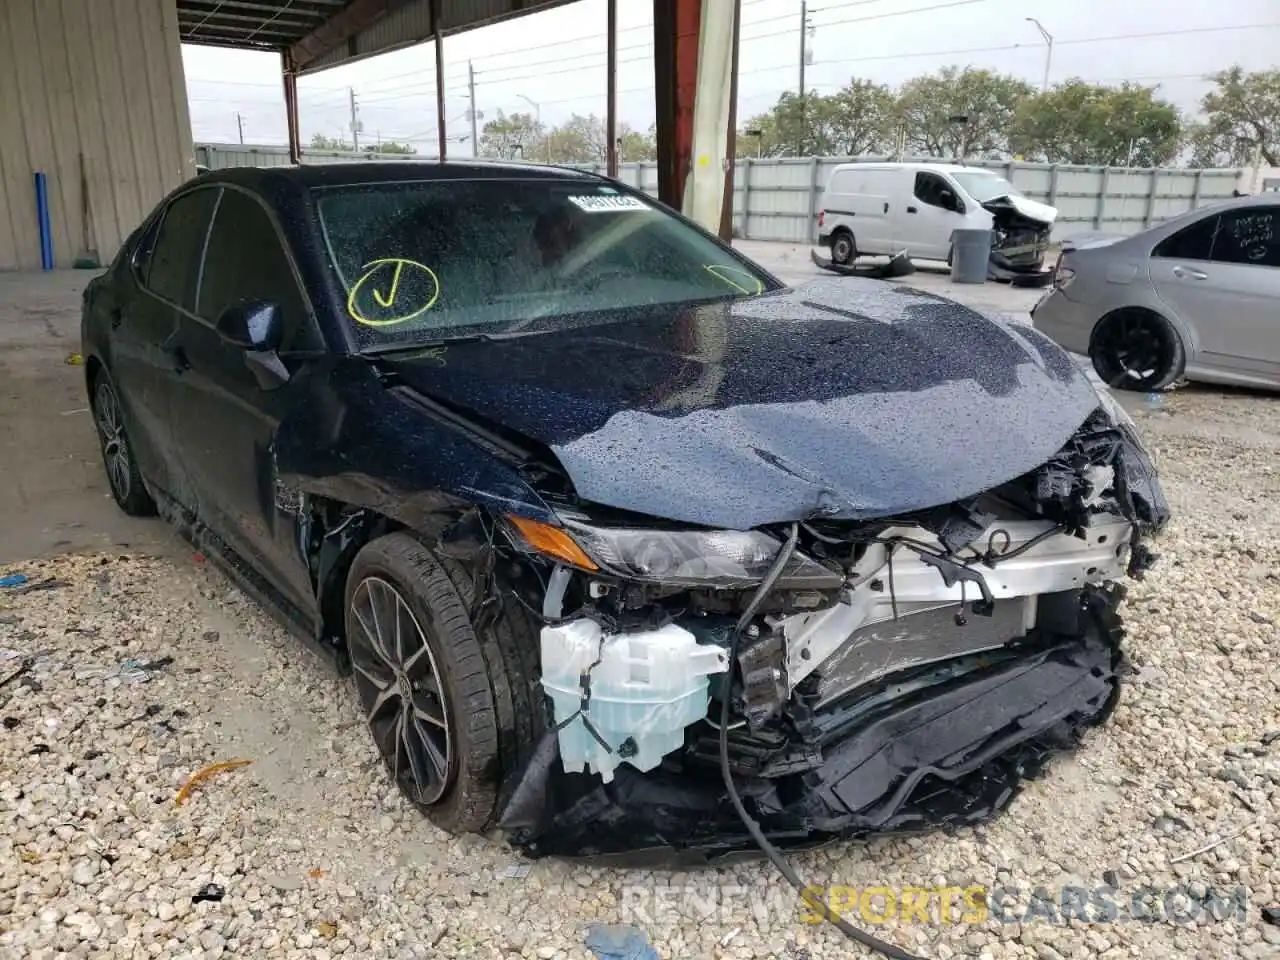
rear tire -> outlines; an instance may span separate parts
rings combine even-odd
[[[1182,375],[1185,364],[1185,350],[1179,334],[1167,320],[1152,311],[1138,308],[1126,308],[1109,313],[1096,325],[1091,336],[1089,354],[1095,372],[1110,388],[1141,392],[1164,390]]]
[[[853,234],[844,228],[833,233],[831,241],[832,262],[839,265],[847,265],[852,263],[857,257],[856,243]]]
[[[527,618],[503,609],[493,625],[478,632],[468,611],[474,608],[470,578],[407,533],[396,532],[367,543],[355,557],[347,579],[344,601],[346,638],[353,669],[353,682],[369,729],[397,788],[439,827],[452,833],[483,830],[492,822],[503,781],[522,764],[545,729],[545,709],[536,670],[537,632]]]
[[[94,377],[91,406],[105,470],[112,495],[121,510],[129,516],[144,517],[156,515],[157,508],[140,473],[125,426],[122,407],[113,382],[104,368]]]

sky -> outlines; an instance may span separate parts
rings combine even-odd
[[[1248,70],[1274,69],[1280,44],[1280,0],[1217,0],[1213,4],[1156,0],[1075,0],[1053,3],[1030,0],[810,0],[806,87],[829,94],[856,77],[896,86],[918,74],[954,64],[1011,73],[1039,87],[1046,67],[1047,44],[1027,17],[1035,17],[1054,38],[1049,82],[1076,78],[1109,84],[1129,80],[1159,87],[1160,95],[1191,115],[1210,86],[1203,77],[1236,63]],[[575,113],[603,116],[605,108],[606,0],[577,0],[563,6],[444,39],[446,114],[450,157],[471,154],[468,71],[474,69],[477,127],[501,112],[536,113],[547,126],[562,122]],[[437,154],[434,45],[427,43],[303,77],[299,82],[299,115],[304,146],[316,133],[351,141],[350,91],[355,91],[362,147],[379,139],[411,142],[423,156]],[[195,142],[237,143],[267,145],[287,142],[279,57],[273,54],[184,45],[183,54]],[[742,0],[738,120],[768,110],[782,92],[797,90],[801,44],[801,0]],[[654,119],[652,5],[648,0],[619,0],[618,120],[645,131]]]

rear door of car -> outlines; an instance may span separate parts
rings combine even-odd
[[[311,613],[314,600],[309,573],[297,541],[297,501],[278,485],[274,462],[275,438],[281,419],[300,406],[308,362],[322,350],[322,342],[283,238],[272,215],[257,195],[227,184],[216,208],[206,250],[195,311],[181,315],[177,338],[188,366],[175,399],[175,423],[186,468],[195,477],[199,518],[301,611]],[[280,308],[286,328],[279,355],[291,378],[277,387],[263,387],[246,361],[246,350],[225,342],[214,326],[225,308],[243,300],[268,300]]]
[[[201,257],[219,188],[205,186],[176,196],[137,242],[128,271],[110,307],[110,369],[128,422],[135,456],[145,479],[182,503],[190,498],[189,486],[176,447],[173,426],[173,399],[181,364],[171,348],[180,310],[194,305]]]
[[[1280,373],[1280,206],[1250,205],[1212,213],[1172,234],[1156,246],[1151,259],[1151,277],[1159,297],[1173,309],[1183,321],[1195,329],[1203,365],[1252,375],[1272,377]]]

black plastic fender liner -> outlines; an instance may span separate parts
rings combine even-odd
[[[1023,782],[1036,776],[1050,756],[1074,746],[1083,730],[1106,721],[1119,697],[1121,628],[1115,610],[1121,590],[1088,588],[1080,595],[1079,635],[1029,636],[1018,642],[1016,656],[882,708],[824,750],[824,763],[806,772],[770,778],[738,777],[739,791],[771,842],[786,850],[808,849],[841,839],[919,831],[988,820],[1011,802]],[[564,774],[553,731],[513,783],[499,821],[512,844],[530,857],[555,856],[634,866],[687,866],[757,858],[761,855],[727,799],[714,767],[688,754],[672,754],[662,766],[643,774],[622,764],[609,785],[590,774]]]
[[[900,252],[892,256],[885,264],[864,264],[860,266],[855,263],[845,265],[837,264],[831,260],[820,257],[812,248],[810,252],[812,262],[820,268],[839,275],[861,277],[871,279],[894,279],[913,274],[917,268],[905,252]]]

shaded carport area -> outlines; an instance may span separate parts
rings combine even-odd
[[[436,89],[443,93],[442,38],[500,20],[538,12],[574,0],[164,0],[66,1],[8,0],[0,10],[0,48],[20,52],[0,63],[0,87],[18,93],[0,102],[0,327],[0,380],[5,412],[0,421],[0,563],[82,549],[155,547],[173,542],[161,524],[124,518],[110,498],[96,443],[81,367],[77,365],[80,299],[85,286],[161,198],[196,173],[181,63],[182,42],[271,51],[280,55],[293,155],[299,157],[296,86],[298,76],[418,44],[436,44]],[[738,0],[654,0],[655,80],[662,199],[728,235],[725,164],[732,126],[732,39]],[[34,181],[37,172],[45,178],[47,239],[53,270],[40,270],[43,252]],[[616,16],[609,16],[609,129],[615,124]],[[699,57],[704,24],[722,25],[729,33]]]

